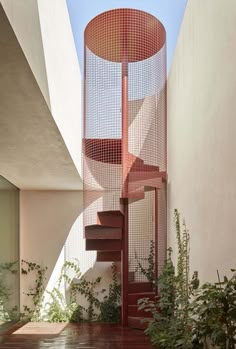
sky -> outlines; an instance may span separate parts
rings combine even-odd
[[[167,33],[167,71],[169,71],[177,41],[178,35],[182,21],[187,1],[188,0],[67,0],[68,9],[77,52],[82,72],[83,68],[83,36],[84,30],[89,21],[94,18],[98,14],[111,9],[120,8],[133,8],[145,11],[157,17],[163,24]]]

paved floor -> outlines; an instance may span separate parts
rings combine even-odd
[[[9,334],[0,336],[0,349],[44,349],[48,348],[55,349],[149,349],[153,348],[150,344],[148,339],[142,331],[125,328],[115,325],[87,324],[68,324],[60,335],[55,336],[42,334],[34,335],[36,334]]]

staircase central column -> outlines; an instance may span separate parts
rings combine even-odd
[[[125,19],[123,31],[123,46],[122,53],[123,57],[122,62],[122,186],[123,208],[124,219],[123,232],[122,260],[122,325],[127,327],[128,323],[128,259],[128,173],[129,169],[128,164],[128,70],[127,47],[127,24]]]

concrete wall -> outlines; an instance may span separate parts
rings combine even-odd
[[[186,219],[191,235],[191,266],[193,270],[199,270],[201,280],[216,279],[216,268],[220,271],[221,275],[228,273],[230,268],[235,267],[235,220],[236,198],[236,158],[235,154],[236,144],[235,138],[236,122],[236,100],[235,96],[236,86],[235,61],[236,43],[235,39],[236,23],[236,2],[232,0],[224,2],[220,0],[189,0],[181,29],[168,83],[168,163],[169,185],[168,189],[169,201],[169,244],[175,247],[175,236],[172,222],[174,208],[178,208]]]

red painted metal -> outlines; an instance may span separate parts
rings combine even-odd
[[[129,171],[128,162],[128,66],[127,62],[123,62],[122,65],[122,197],[126,198],[127,196],[128,198],[128,175]]]
[[[153,287],[151,283],[149,282],[131,282],[133,283],[129,283],[128,288],[128,293],[142,293],[151,292],[153,291]]]
[[[158,267],[159,269],[158,260],[158,190],[155,188],[155,221],[155,264],[156,268],[155,270],[155,274],[156,280],[158,277]],[[157,287],[155,291],[157,295]]]
[[[128,233],[129,218],[128,211],[128,203],[124,203],[123,207],[124,217],[123,237],[122,246],[122,325],[127,327],[128,323],[128,288],[129,262],[128,264],[129,251],[128,246],[129,248]]]
[[[155,293],[153,292],[148,292],[144,293],[129,293],[128,296],[128,304],[131,305],[137,305],[138,300],[145,298],[149,298],[150,300],[154,300],[155,298]]]
[[[128,317],[128,326],[131,328],[140,330],[144,330],[148,327],[149,323],[153,320],[146,318],[146,319],[141,316],[142,317]]]
[[[97,215],[97,222],[98,224],[112,227],[116,227],[123,228],[123,222],[124,218],[122,213],[119,211],[106,211],[102,212],[98,212]]]
[[[121,251],[121,249],[122,245],[120,240],[116,239],[104,239],[106,240],[100,239],[87,239],[86,242],[86,250],[89,251]]]
[[[122,238],[122,228],[118,227],[113,227],[104,225],[102,226],[98,224],[96,225],[86,226],[85,229],[85,238],[88,239],[117,239],[121,240]]]
[[[145,310],[140,310],[138,309],[138,305],[128,305],[128,317],[139,317],[148,318],[152,318],[152,314],[149,312],[143,311]]]
[[[98,251],[97,254],[97,262],[117,262],[121,261],[121,252],[119,251]]]
[[[141,292],[150,292],[150,285],[137,268],[139,260],[145,264],[149,251],[150,239],[155,241],[155,252],[156,276],[164,262],[166,247],[166,185],[166,75],[166,34],[163,25],[153,16],[142,11],[131,9],[116,9],[98,15],[87,26],[85,32],[84,110],[83,153],[84,204],[84,224],[87,238],[92,240],[86,242],[87,247],[98,250],[97,260],[111,260],[116,240],[109,239],[109,234],[119,234],[117,228],[122,228],[121,260],[122,300],[122,322],[125,327],[128,323],[128,295],[131,289]],[[120,260],[120,251],[117,251],[114,260]],[[130,274],[136,283],[131,283]]]
[[[97,16],[90,22],[85,31],[85,39],[87,47],[95,54],[101,58],[109,61],[118,63],[123,61],[124,57],[124,43],[126,47],[126,57],[128,62],[138,62],[151,57],[157,53],[165,45],[166,35],[165,30],[161,22],[159,21],[152,15],[142,11],[133,9],[117,9],[105,12]],[[103,40],[104,36],[106,37],[106,41]],[[123,40],[125,36],[126,41]]]

